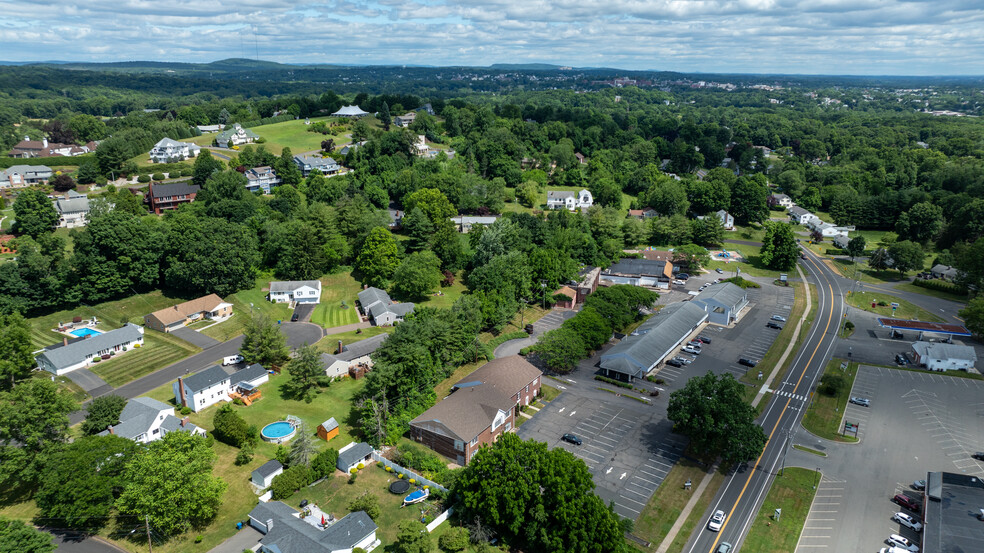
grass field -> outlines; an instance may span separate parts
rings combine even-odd
[[[930,322],[945,322],[941,318],[928,311],[905,300],[888,294],[863,291],[849,294],[846,299],[847,303],[856,308],[875,313],[881,316]],[[898,308],[893,310],[891,306],[892,302],[900,304]],[[876,307],[872,307],[872,302],[876,302]]]
[[[811,393],[811,401],[802,421],[803,427],[819,437],[840,442],[857,442],[856,438],[844,436],[842,434],[841,422],[851,391],[858,367],[857,363],[849,363],[847,369],[842,371],[840,367],[843,360],[839,359],[832,359],[827,365],[824,374],[834,374],[841,375],[845,381],[835,397],[829,396],[818,391]]]
[[[939,290],[918,286],[907,282],[908,283],[897,284],[892,288],[902,291],[921,294],[945,300],[963,303],[967,301],[967,295],[951,293]]]
[[[395,327],[391,326],[379,327],[373,326],[361,330],[361,333],[356,331],[350,331],[328,335],[318,341],[315,345],[320,351],[330,353],[334,352],[337,347],[338,340],[342,340],[344,344],[348,344],[382,334],[388,334],[394,331]]]
[[[202,350],[170,334],[162,333],[147,329],[144,335],[144,345],[139,348],[134,348],[110,359],[93,364],[88,368],[98,375],[110,385],[116,387],[151,373]]]
[[[220,341],[225,341],[241,334],[252,313],[260,313],[265,314],[273,320],[289,320],[292,313],[286,303],[272,303],[267,298],[267,292],[263,291],[273,279],[272,275],[264,274],[258,277],[253,288],[241,291],[224,298],[228,303],[232,303],[234,315],[229,319],[219,324],[201,331],[201,333]]]
[[[333,138],[338,145],[345,141],[342,136],[321,134],[307,131],[309,126],[304,124],[304,119],[290,121],[254,127],[249,129],[267,140],[265,144],[267,150],[277,155],[281,153],[284,147],[289,147],[294,154],[320,149],[321,142],[328,138]],[[327,117],[311,118],[311,122],[331,119]]]
[[[705,473],[706,468],[688,459],[682,458],[673,467],[649,501],[636,521],[633,534],[652,543],[650,550],[656,550],[680,515],[682,510],[691,497]],[[712,480],[713,490],[705,490],[705,496],[712,497],[717,492]],[[691,480],[693,489],[689,491],[684,489],[684,482]],[[723,479],[723,475],[717,474],[714,477],[718,487]],[[706,508],[706,503],[704,508],[695,509],[700,517]]]
[[[720,467],[712,477],[711,481],[689,515],[667,551],[682,552],[691,535],[696,528],[706,524],[704,514],[717,493],[724,480],[725,474]],[[694,490],[698,485],[699,479],[694,479],[692,483]],[[678,485],[680,491],[684,487],[681,480]],[[660,486],[660,491],[667,482],[668,478]],[[671,527],[676,518],[675,516],[670,523]]]
[[[784,468],[781,475],[776,477],[742,545],[743,549],[760,553],[787,553],[795,550],[811,506],[816,491],[814,487],[820,476],[816,471],[794,467]],[[774,520],[776,508],[781,508],[781,515],[778,521]]]
[[[315,308],[310,321],[325,328],[331,328],[360,322],[356,305],[357,295],[362,286],[351,275],[351,271],[347,269],[341,272],[320,278],[322,285],[321,303]],[[343,301],[348,308],[342,308]]]
[[[761,247],[757,246],[726,244],[723,247],[730,252],[739,252],[746,262],[731,261],[727,262],[714,257],[705,269],[712,271],[718,268],[722,269],[726,276],[733,276],[736,268],[740,268],[743,275],[766,277],[777,279],[782,271],[774,270],[767,267],[761,262]],[[791,274],[795,271],[786,271],[787,274]]]

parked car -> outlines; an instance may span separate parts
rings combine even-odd
[[[722,527],[725,520],[726,516],[723,510],[717,510],[710,519],[708,523],[708,529],[715,532],[719,531]]]
[[[701,352],[700,348],[696,348],[688,345],[682,349],[683,352],[695,355],[699,355]]]
[[[562,436],[562,440],[566,442],[570,443],[574,445],[582,445],[582,440],[575,435],[570,433],[567,433]]]
[[[715,271],[719,274],[723,274],[723,270],[719,268],[716,268]]]
[[[757,361],[747,358],[739,358],[738,362],[741,366],[742,365],[750,367],[754,367],[757,365]]]
[[[677,276],[678,279],[683,280],[685,281],[689,279],[689,274],[685,273],[678,273]]]
[[[524,329],[527,334],[531,334],[535,331],[534,330],[533,324],[526,324],[524,328]]]
[[[783,326],[775,322],[770,321],[766,326],[773,329],[782,330]]]
[[[773,315],[770,320],[782,322],[786,322],[788,320],[784,317],[779,315]]]
[[[702,348],[703,342],[697,339],[695,339],[688,342],[688,345],[698,348]]]
[[[908,553],[907,549],[900,548],[898,547],[893,546],[889,547],[884,547],[879,550],[879,553]]]
[[[730,543],[726,542],[722,542],[718,547],[715,552],[716,553],[730,553],[732,549],[732,545]]]
[[[678,360],[688,365],[692,363],[696,358],[695,356],[688,357],[684,356],[676,356],[674,359]]]
[[[716,278],[713,282],[714,284],[723,282],[721,278]]]
[[[892,498],[896,503],[916,513],[920,512],[921,505],[917,501],[910,497],[904,494],[897,494]]]
[[[666,365],[672,366],[675,367],[683,367],[685,363],[681,360],[676,358],[674,358],[667,361],[666,360]]]
[[[972,458],[979,460],[984,461],[984,452],[974,452],[976,453],[972,454]]]
[[[870,399],[866,398],[860,397],[855,396],[850,398],[849,402],[853,404],[865,407],[870,407]]]
[[[295,312],[294,312],[291,317],[290,321],[293,322],[297,322],[299,319],[299,314]]]
[[[234,355],[232,356],[228,356],[223,358],[222,365],[226,366],[227,365],[232,365],[242,363],[244,360],[243,356],[239,355]]]
[[[920,491],[925,490],[926,482],[925,480],[917,480],[912,483],[912,488],[915,490]]]
[[[898,354],[895,356],[895,360],[898,366],[904,366],[910,363],[909,362],[908,357],[903,354]]]
[[[685,281],[678,279],[673,281],[673,284],[681,286],[683,286],[686,284]]]
[[[710,338],[704,335],[700,335],[696,338],[705,344],[709,344],[713,341]]]
[[[898,512],[893,515],[892,519],[899,523],[899,524],[916,532],[921,532],[923,525],[913,516],[903,512]]]
[[[892,534],[886,541],[889,545],[903,549],[914,553],[919,551],[919,547],[911,542],[906,538],[897,534]]]

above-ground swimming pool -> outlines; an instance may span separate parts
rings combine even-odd
[[[93,336],[103,334],[100,331],[89,328],[81,328],[74,330],[70,331],[70,334],[74,336],[79,337]]]
[[[289,440],[295,436],[296,428],[290,422],[284,421],[279,421],[266,425],[261,431],[261,437],[265,442],[282,443]]]

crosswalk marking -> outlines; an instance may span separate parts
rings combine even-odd
[[[774,393],[779,396],[792,398],[801,401],[805,401],[806,397],[802,395],[797,394],[793,394],[789,392],[783,391],[775,391]]]

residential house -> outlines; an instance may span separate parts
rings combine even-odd
[[[574,155],[577,160],[578,164],[582,165],[586,164],[586,157],[582,154],[578,152],[577,151]]]
[[[417,139],[413,146],[415,150],[416,155],[421,156],[425,155],[429,149],[429,147],[426,143],[426,135],[417,135]]]
[[[541,372],[522,357],[514,355],[492,360],[467,376],[452,387],[451,394],[410,422],[410,438],[454,460],[460,465],[466,465],[482,446],[496,441],[502,433],[512,431],[520,409],[535,400],[541,385]]]
[[[913,360],[914,364],[924,366],[929,370],[935,371],[960,370],[966,371],[974,367],[977,359],[974,347],[946,343],[922,341],[917,341],[912,344]]]
[[[664,359],[675,353],[688,337],[707,321],[708,315],[701,306],[696,305],[692,302],[680,302],[667,305],[637,328],[631,335],[627,336],[601,356],[600,366],[608,377],[630,382],[636,378],[643,378]]]
[[[335,437],[339,434],[339,427],[338,423],[334,417],[332,417],[317,426],[316,432],[319,438],[328,441]]]
[[[251,482],[256,486],[261,489],[269,488],[272,484],[273,479],[284,471],[284,466],[278,461],[274,459],[268,461],[256,469],[251,472]]]
[[[380,542],[376,537],[377,524],[363,511],[353,512],[336,521],[330,514],[325,526],[321,524],[321,519],[313,515],[302,519],[300,513],[281,501],[259,502],[249,514],[249,525],[264,535],[258,544],[248,549],[260,553],[350,553],[357,548],[370,553],[379,546]]]
[[[409,112],[401,116],[396,116],[394,119],[394,124],[398,127],[407,127],[415,121],[416,116],[416,112]]]
[[[366,367],[371,369],[373,365],[371,354],[384,342],[388,335],[383,334],[344,345],[340,339],[337,348],[333,354],[321,353],[321,360],[324,367],[326,376],[334,378],[339,378],[349,375],[351,369],[360,366]]]
[[[145,443],[161,439],[169,432],[181,431],[204,436],[205,430],[189,422],[188,417],[180,418],[174,416],[174,407],[154,399],[145,397],[140,397],[129,399],[119,416],[118,424],[109,426],[105,431],[99,432],[99,436],[116,435],[141,443]]]
[[[4,170],[0,170],[0,188],[16,188],[45,183],[53,176],[53,170],[49,167],[42,165],[14,165]]]
[[[583,189],[577,193],[566,191],[548,191],[547,196],[547,209],[567,209],[571,211],[578,209],[585,210],[593,205],[593,197],[587,189]]]
[[[356,105],[342,106],[339,110],[330,115],[336,117],[355,118],[359,118],[371,115],[369,112],[364,111]]]
[[[230,393],[237,393],[241,389],[253,389],[270,380],[267,370],[259,364],[254,364],[230,374],[221,366],[214,365],[202,371],[190,376],[178,378],[172,385],[175,401],[178,406],[187,406],[195,412],[199,412],[219,402],[232,400]]]
[[[170,332],[175,329],[206,319],[218,322],[226,320],[233,315],[233,305],[226,302],[214,293],[205,296],[153,312],[144,317],[145,326],[161,332]]]
[[[769,207],[782,207],[787,209],[793,207],[794,204],[792,200],[788,195],[784,194],[770,194],[767,200]]]
[[[599,267],[591,267],[589,266],[582,269],[579,273],[579,280],[575,287],[576,296],[575,303],[579,304],[584,302],[585,298],[596,290],[600,282],[600,277],[602,269]]]
[[[369,141],[360,141],[360,142],[349,144],[343,147],[339,151],[339,153],[344,156],[347,156],[350,152],[355,150],[365,145]]]
[[[69,191],[66,195],[66,199],[59,199],[54,201],[54,206],[59,218],[57,226],[60,228],[73,228],[85,226],[90,209],[89,201],[86,195],[78,193],[74,191]]]
[[[497,216],[471,216],[460,215],[450,218],[461,233],[468,233],[474,225],[490,225],[500,218]]]
[[[747,292],[743,289],[729,282],[723,282],[717,284],[713,284],[697,295],[691,302],[703,308],[708,314],[708,321],[713,324],[726,326],[736,321],[742,310],[748,305]]]
[[[790,221],[795,224],[806,225],[813,220],[819,220],[819,218],[809,211],[799,206],[794,206],[788,209]]]
[[[22,141],[16,144],[10,151],[7,157],[18,158],[72,157],[89,153],[95,150],[97,143],[91,142],[83,146],[72,144],[66,144],[49,142],[46,137],[38,141],[25,137]]]
[[[423,111],[432,116],[436,115],[436,113],[432,107],[431,103],[425,103],[423,106],[419,107],[415,110],[416,112]]]
[[[256,133],[249,129],[242,127],[239,123],[235,123],[231,128],[223,131],[216,136],[215,141],[216,145],[223,148],[229,148],[243,144],[252,143],[256,141],[259,137]]]
[[[309,176],[313,171],[318,171],[327,176],[332,176],[338,174],[342,168],[332,157],[325,157],[315,154],[300,154],[294,156],[294,161],[305,177]]]
[[[341,471],[349,474],[353,468],[358,469],[358,464],[369,465],[371,462],[374,449],[367,443],[363,442],[357,443],[353,442],[339,450],[338,458],[336,464],[336,468]]]
[[[193,202],[197,194],[200,190],[200,186],[184,182],[158,184],[150,183],[147,198],[151,211],[159,215],[164,211],[177,209],[180,205]]]
[[[271,302],[278,303],[292,302],[297,303],[311,303],[315,304],[320,303],[322,288],[321,282],[317,280],[308,280],[304,281],[277,281],[271,282],[268,296]]]
[[[935,264],[930,271],[934,278],[943,279],[951,281],[955,280],[958,276],[958,269],[952,266],[948,266],[940,264]]]
[[[642,259],[624,258],[603,271],[600,278],[617,284],[626,284],[662,288],[668,288],[673,276],[673,264],[669,261]]]
[[[415,304],[411,302],[394,302],[385,291],[374,287],[370,287],[358,293],[358,298],[364,314],[371,319],[374,325],[379,326],[390,325],[402,321],[406,315],[414,310]]]
[[[575,308],[576,304],[577,292],[568,286],[564,286],[553,292],[552,297],[565,296],[569,299],[557,299],[554,308],[571,309]]]
[[[628,212],[628,216],[631,217],[644,220],[658,216],[658,214],[652,207],[647,207],[643,209],[634,210],[630,209]]]
[[[715,214],[722,222],[723,226],[725,230],[734,230],[734,218],[731,214],[724,210],[718,210]]]
[[[845,234],[843,235],[839,235],[834,237],[832,241],[835,247],[842,249],[847,249],[850,238]]]
[[[58,375],[63,375],[71,371],[88,366],[93,363],[95,358],[107,358],[143,345],[144,328],[128,322],[124,327],[97,334],[90,334],[84,337],[72,339],[64,338],[62,343],[46,347],[36,357],[38,367]]]
[[[847,236],[849,232],[855,230],[855,226],[848,226],[842,227],[829,223],[824,222],[818,218],[814,218],[807,221],[806,225],[810,230],[818,232],[825,238],[833,238],[839,236]]]
[[[264,194],[270,194],[273,188],[280,184],[281,180],[270,166],[262,166],[249,169],[243,174],[247,178],[246,189],[251,192],[260,192]]]
[[[186,160],[197,156],[201,149],[198,145],[188,142],[181,142],[165,137],[155,144],[155,145],[149,153],[151,163],[167,163]]]
[[[197,125],[197,129],[203,134],[209,134],[219,132],[225,128],[225,124],[218,124],[214,125]]]

